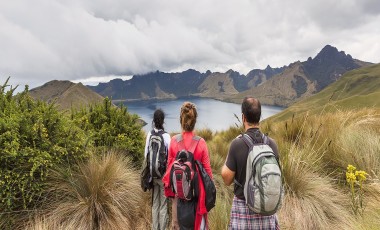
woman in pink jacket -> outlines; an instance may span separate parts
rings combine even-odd
[[[172,166],[177,154],[183,147],[188,151],[194,140],[197,140],[197,144],[193,153],[194,159],[199,161],[212,179],[212,172],[206,143],[204,139],[195,136],[194,132],[197,116],[197,111],[195,105],[189,102],[185,102],[181,107],[180,120],[182,130],[181,134],[172,137],[168,154],[168,167],[163,180],[165,188],[165,195],[172,198],[172,229],[181,229],[178,227],[182,224],[178,222],[177,215],[177,210],[178,198],[176,198],[170,184],[170,173]],[[207,212],[205,205],[205,192],[202,180],[198,177],[198,196],[196,201],[195,214],[195,220],[193,229],[208,229]],[[183,141],[179,147],[179,140]]]

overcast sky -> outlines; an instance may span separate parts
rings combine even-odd
[[[230,0],[152,0],[32,0],[0,0],[0,85],[11,75],[11,85],[19,84],[23,88],[26,83],[32,88],[41,85],[53,79],[79,81],[88,84],[119,77],[125,79],[134,74],[140,74],[158,70],[168,72],[182,71],[191,68],[204,72],[208,70],[224,72],[231,68],[244,74],[255,68],[264,69],[268,64],[274,67],[280,67],[298,60],[305,61],[309,56],[314,57],[326,44],[330,44],[360,60],[380,63],[380,4],[378,0],[283,0],[234,1]]]

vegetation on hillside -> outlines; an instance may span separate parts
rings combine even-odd
[[[140,165],[143,157],[142,153],[145,142],[141,128],[141,124],[138,120],[139,118],[137,115],[128,113],[127,108],[122,105],[118,107],[113,106],[111,99],[105,98],[102,104],[91,105],[87,108],[84,108],[80,110],[72,110],[71,118],[77,126],[84,130],[87,136],[87,140],[91,145],[101,149],[106,150],[111,148],[115,150],[122,151],[131,157],[134,163]]]
[[[127,108],[113,108],[107,98],[102,104],[73,112],[68,117],[57,112],[53,105],[31,100],[24,92],[14,96],[12,90],[5,92],[5,84],[2,89],[0,104],[3,109],[0,118],[1,163],[1,191],[8,191],[14,198],[8,202],[7,196],[1,197],[2,201],[0,208],[0,228],[5,229],[105,229],[115,228],[146,229],[151,228],[151,193],[142,193],[139,182],[139,167],[143,150],[144,138],[135,116],[129,115]],[[279,147],[284,183],[286,192],[282,207],[278,213],[281,229],[376,229],[380,224],[380,110],[375,106],[369,108],[359,105],[360,110],[355,109],[356,104],[347,100],[338,107],[332,104],[341,100],[343,96],[332,100],[322,93],[319,110],[313,110],[313,99],[309,101],[308,113],[293,111],[289,115],[274,119],[265,120],[261,125],[262,130],[275,139]],[[241,125],[236,125],[224,131],[215,133],[207,129],[196,131],[207,141],[214,178],[217,189],[217,205],[209,214],[210,229],[227,229],[233,195],[233,186],[225,187],[220,172],[226,158],[230,142],[243,131]],[[365,79],[378,69],[378,65],[369,69],[359,70],[349,79],[345,75],[342,81],[347,81],[341,89],[341,96],[349,84],[349,80]],[[376,91],[365,94],[372,87],[358,88],[353,84],[354,91],[371,97]],[[63,146],[54,147],[56,143],[61,143],[62,135],[68,135],[65,130],[75,131],[75,138],[66,136]],[[37,183],[39,187],[34,194],[29,193],[35,188],[23,187],[23,178],[28,178],[28,185]],[[17,191],[30,195],[26,207],[20,200]],[[29,173],[34,162],[38,162],[37,173]],[[349,165],[353,165],[361,172],[356,175]],[[24,177],[10,173],[13,171],[23,173]],[[24,155],[25,151],[30,151],[30,155]],[[12,190],[5,189],[13,186]]]
[[[0,89],[0,188],[0,212],[3,213],[32,208],[38,200],[42,199],[40,196],[43,190],[43,183],[45,182],[48,169],[60,164],[72,164],[86,157],[85,147],[86,149],[85,133],[70,120],[58,112],[53,104],[49,104],[39,101],[35,101],[28,96],[28,88],[14,97],[13,95],[14,89],[6,91],[6,82]]]
[[[28,87],[22,92],[14,95],[14,88],[8,86],[6,81],[0,89],[0,214],[0,229],[13,229],[20,218],[26,218],[43,203],[48,199],[45,195],[51,170],[59,167],[74,169],[78,163],[86,162],[93,152],[99,153],[112,148],[120,151],[125,155],[130,157],[137,165],[140,161],[144,138],[141,127],[137,121],[137,116],[128,114],[125,108],[118,108],[110,105],[110,101],[106,98],[103,104],[72,112],[71,116],[67,116],[57,110],[55,105],[32,99],[28,94]]]
[[[378,179],[380,175],[380,111],[371,109],[355,112],[349,111],[321,116],[306,116],[298,119],[294,118],[286,121],[274,123],[262,122],[262,129],[277,141],[280,151],[286,193],[282,207],[278,214],[282,229],[375,229],[380,223],[380,183]],[[220,175],[220,169],[224,162],[230,142],[243,130],[239,127],[232,127],[226,131],[215,133],[209,130],[198,130],[198,135],[205,135],[209,149],[212,168],[217,189],[217,205],[209,214],[210,229],[227,229],[233,193],[232,186],[225,186]],[[139,201],[139,205],[130,203],[126,204],[130,210],[138,210],[133,212],[135,222],[131,224],[136,229],[147,229],[151,227],[150,210],[150,193],[141,193],[140,186],[131,182],[125,190],[134,191],[129,194]],[[94,188],[82,197],[97,197],[99,205],[93,205],[101,210],[111,203],[109,198],[121,194],[118,188],[106,190],[108,195],[95,195],[102,191],[97,181],[102,178],[102,183],[106,188],[114,179],[110,176],[105,176],[109,170],[87,171],[88,166],[82,164],[80,172],[91,178]],[[355,212],[352,205],[352,198],[350,190],[350,181],[346,180],[347,166],[352,164],[368,173],[366,180],[360,185],[362,189],[362,208],[360,212]],[[58,219],[63,217],[55,212],[46,212],[46,215],[39,215],[28,224],[32,226],[42,225],[40,229],[44,229],[51,224],[51,215]],[[87,202],[72,202],[80,204],[85,211],[76,213],[74,218],[85,218],[92,223],[97,223],[98,219],[94,213],[85,213],[91,210],[87,204],[91,201],[81,197]],[[72,189],[64,189],[66,200],[76,196],[77,192]],[[81,188],[89,185],[87,180],[75,179],[77,184],[74,188]],[[108,220],[113,221],[113,214],[107,209],[100,213]],[[102,158],[95,159],[98,168],[105,167]],[[72,207],[64,202],[55,202],[64,207]],[[107,227],[109,223],[104,223],[96,229],[102,229]],[[135,169],[134,176],[130,175],[132,181],[139,175]],[[91,223],[76,222],[83,223],[82,227],[86,227]],[[81,178],[78,174],[74,173],[73,178]],[[67,228],[73,225],[60,225]],[[56,189],[60,186],[51,186]],[[128,168],[128,163],[123,163]],[[114,160],[112,164],[118,164]]]
[[[346,111],[324,114],[320,116],[304,116],[274,123],[267,121],[262,122],[262,129],[277,141],[281,156],[281,161],[286,192],[282,208],[278,214],[282,229],[372,229],[380,225],[380,171],[380,110],[364,109],[360,111]],[[219,197],[224,199],[218,200],[216,208],[210,212],[210,223],[212,229],[227,229],[231,204],[232,192],[232,186],[228,187],[224,186],[220,178],[220,168],[224,163],[230,141],[242,131],[237,128],[233,127],[226,131],[214,134],[208,143],[213,171],[215,178]],[[349,163],[368,173],[367,180],[362,182],[362,212],[356,212],[352,207],[352,198],[349,184],[346,180],[346,171]],[[359,187],[359,179],[356,186]]]

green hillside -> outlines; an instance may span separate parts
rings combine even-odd
[[[295,115],[299,115],[308,112],[311,114],[317,114],[322,112],[326,112],[344,110],[354,110],[366,108],[380,108],[380,64],[370,66],[348,72],[341,77],[338,81],[332,84],[317,94],[311,97],[296,103],[277,115],[269,119],[272,121],[278,121],[286,119]]]

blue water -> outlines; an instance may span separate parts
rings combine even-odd
[[[129,112],[139,115],[144,121],[148,123],[143,129],[147,132],[152,129],[152,120],[155,109],[161,108],[165,113],[165,122],[164,127],[167,132],[177,132],[181,131],[180,122],[179,123],[180,108],[185,101],[190,101],[196,105],[198,114],[197,122],[195,128],[196,129],[208,128],[214,131],[219,131],[228,129],[229,127],[239,123],[237,119],[234,115],[235,113],[241,120],[241,105],[237,104],[224,102],[212,99],[200,98],[189,98],[185,99],[179,99],[163,101],[144,101],[128,102],[124,103],[127,107]],[[284,109],[282,107],[262,105],[262,119],[264,119],[278,113]]]

